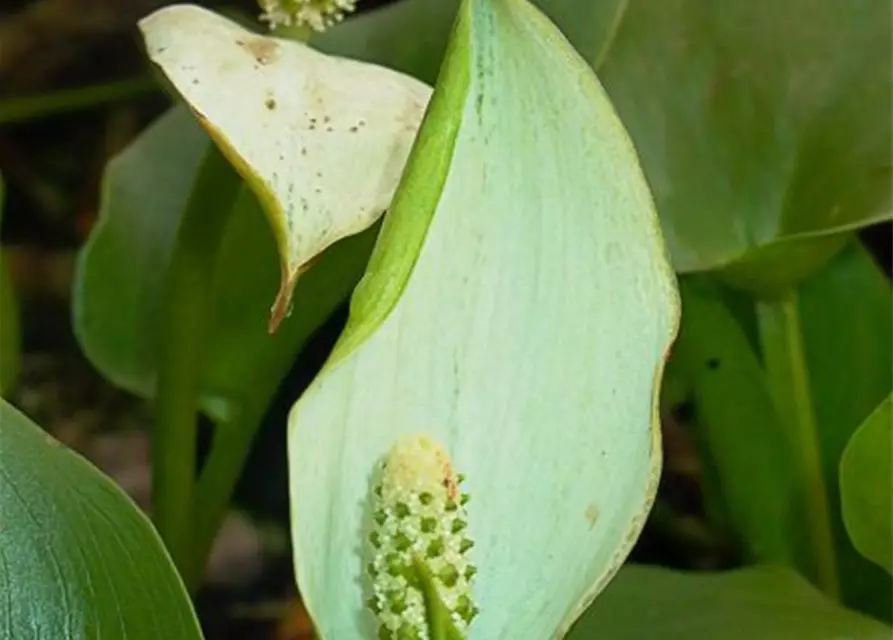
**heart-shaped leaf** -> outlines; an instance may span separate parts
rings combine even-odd
[[[763,566],[713,574],[678,572],[660,568],[630,565],[622,569],[617,577],[574,627],[569,638],[583,640],[606,638],[613,640],[691,640],[813,640],[843,638],[850,640],[880,640],[890,638],[891,630],[878,622],[843,608],[827,598],[789,568]]]
[[[78,455],[62,446],[5,401],[0,400],[0,589],[4,603],[0,610],[0,629],[4,638],[63,638],[75,640],[101,638],[197,640],[202,637],[183,584],[151,523],[115,484]]]
[[[146,397],[154,397],[157,368],[157,326],[165,272],[169,264],[177,230],[202,159],[210,141],[185,108],[176,108],[164,115],[109,164],[104,180],[102,202],[98,222],[79,258],[74,285],[74,327],[81,346],[94,365],[115,384]],[[296,291],[296,307],[274,336],[267,335],[265,317],[277,288],[280,273],[275,243],[255,198],[244,187],[236,203],[223,241],[214,284],[215,300],[200,388],[203,409],[218,421],[228,419],[245,401],[265,401],[293,361],[302,344],[349,294],[362,274],[373,240],[371,231],[338,244],[323,254],[318,264],[304,275]]]
[[[432,89],[427,85],[385,68],[321,54],[302,43],[258,35],[215,13],[193,5],[175,5],[155,12],[140,23],[150,58],[161,68],[190,106],[199,121],[258,196],[271,224],[281,257],[282,279],[270,322],[274,330],[287,311],[295,282],[313,258],[339,239],[369,228],[389,205]]]
[[[845,240],[845,235],[830,244],[826,238],[890,216],[890,58],[891,26],[883,0],[842,4],[834,0],[755,3],[743,0],[714,4],[693,0],[675,0],[657,3],[640,0],[631,3],[599,72],[635,141],[654,192],[678,271],[716,269],[743,261],[736,275],[760,288],[774,280],[778,287],[806,276]],[[801,234],[811,250],[787,248],[784,273],[763,272],[773,261],[755,261],[756,253]]]
[[[737,285],[761,292],[788,287],[811,274],[843,245],[853,230],[891,217],[891,128],[893,61],[889,55],[893,30],[886,1],[795,0],[779,3],[734,0],[718,3],[690,0],[602,2],[587,0],[539,0],[538,4],[555,21],[599,75],[635,143],[655,197],[675,268],[682,272],[717,270]],[[405,0],[386,10],[362,15],[316,40],[321,48],[410,71],[425,80],[433,79],[449,23],[443,0]]]
[[[347,328],[325,368],[291,412],[289,444],[296,576],[305,602],[322,638],[350,640],[375,634],[371,613],[362,611],[370,585],[364,580],[372,484],[379,461],[401,435],[421,433],[441,444],[472,498],[467,508],[471,560],[479,566],[471,591],[481,614],[471,624],[468,638],[559,638],[616,571],[638,534],[653,498],[661,461],[655,404],[664,358],[677,328],[677,295],[646,184],[627,136],[593,74],[548,19],[523,0],[469,0],[461,8],[435,94],[365,276],[354,295]]]
[[[893,573],[893,493],[890,489],[890,482],[893,477],[893,396],[888,396],[854,434],[843,453],[840,466],[840,480],[843,517],[847,530],[857,549],[868,558]]]

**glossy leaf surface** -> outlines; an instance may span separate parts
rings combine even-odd
[[[186,591],[152,525],[134,503],[109,479],[78,455],[58,443],[5,401],[0,400],[0,539],[0,589],[4,603],[0,610],[0,635],[5,638],[64,638],[72,640],[103,638],[198,640],[201,634]]]

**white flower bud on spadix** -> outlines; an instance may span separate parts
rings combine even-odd
[[[323,31],[327,28],[341,21],[345,14],[355,10],[356,0],[258,0],[263,12],[261,19],[269,24],[272,29],[278,26],[308,26],[316,31]]]

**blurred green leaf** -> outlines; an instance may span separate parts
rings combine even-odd
[[[893,296],[889,280],[865,249],[855,242],[819,273],[802,284],[798,291],[801,324],[813,404],[821,445],[822,465],[832,513],[841,514],[838,477],[840,460],[847,443],[857,428],[887,396],[893,387]],[[888,574],[859,554],[853,546],[840,517],[834,517],[834,528],[845,605],[867,611],[888,621],[893,620],[893,581]]]
[[[95,366],[113,383],[149,398],[154,394],[158,313],[163,279],[171,254],[175,233],[200,162],[210,143],[187,109],[176,107],[157,121],[125,151],[111,162],[105,177],[100,218],[79,259],[74,288],[74,328],[84,350]],[[202,408],[215,419],[227,419],[244,402],[269,395],[309,335],[345,300],[360,277],[374,238],[375,229],[332,246],[298,283],[293,312],[272,337],[267,333],[267,317],[279,284],[280,268],[272,232],[255,198],[247,188],[242,188],[224,239],[213,285],[216,298],[201,384]]]
[[[805,517],[804,492],[792,463],[799,454],[783,431],[757,346],[750,335],[754,309],[711,279],[690,276],[682,279],[683,320],[670,371],[686,379],[694,405],[696,431],[705,464],[706,493],[719,490],[726,516],[752,559],[790,562],[812,575],[806,542],[814,535]],[[865,251],[857,244],[846,249],[798,289],[797,302],[816,432],[820,456],[818,473],[830,511],[835,561],[845,604],[890,621],[893,583],[888,576],[856,553],[839,519],[838,464],[844,447],[858,425],[886,395],[893,384],[893,367],[889,355],[893,350],[890,284]],[[714,477],[718,487],[708,485]]]
[[[0,632],[3,638],[63,638],[74,640],[105,638],[192,640],[202,637],[184,587],[151,523],[115,484],[78,455],[58,443],[5,401],[0,400],[0,567],[0,590],[5,604],[0,609]]]
[[[683,313],[680,335],[674,348],[670,369],[687,380],[695,412],[696,433],[705,469],[705,492],[718,492],[722,499],[709,501],[713,506],[724,505],[724,512],[715,515],[728,520],[750,559],[797,564],[797,552],[805,538],[803,514],[798,512],[798,497],[790,463],[790,446],[781,429],[760,361],[738,320],[725,303],[721,286],[704,277],[689,276],[680,279]]]
[[[21,350],[20,321],[18,304],[12,281],[6,268],[4,257],[0,249],[0,396],[6,394],[16,382],[20,370]],[[0,220],[2,220],[4,201],[4,187],[2,176],[0,176]]]
[[[679,572],[653,567],[627,565],[581,618],[568,636],[568,640],[591,640],[598,637],[620,640],[813,640],[843,638],[851,640],[885,640],[891,638],[891,630],[880,623],[848,610],[831,601],[791,570],[779,567],[757,567],[715,574]]]
[[[890,487],[893,476],[893,395],[890,395],[869,417],[855,433],[844,451],[841,461],[840,476],[841,498],[844,523],[855,546],[865,556],[893,573],[893,492]]]
[[[890,216],[891,95],[891,24],[887,1],[789,0],[780,4],[739,0],[714,3],[697,0],[632,0],[599,73],[634,140],[656,198],[676,268],[682,272],[723,269],[738,283],[760,291],[788,286],[809,275],[843,244],[850,230]]]
[[[843,246],[852,230],[891,217],[891,127],[893,63],[888,3],[883,0],[791,0],[781,3],[734,0],[718,3],[693,0],[594,2],[587,0],[539,0],[541,5],[598,73],[636,145],[655,198],[676,270],[681,272],[719,270],[728,281],[761,293],[787,287],[810,275]],[[384,9],[360,16],[314,41],[325,50],[387,64],[433,81],[445,43],[451,14],[442,0],[406,0]]]

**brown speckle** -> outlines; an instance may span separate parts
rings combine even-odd
[[[265,101],[265,107],[269,110],[273,111],[276,107],[276,102],[274,98],[272,97],[268,97]]]
[[[351,133],[355,133],[358,131],[358,127],[356,126],[352,126],[348,129]]]
[[[316,177],[320,178],[322,177],[322,173],[320,172],[316,172]]]
[[[278,53],[278,45],[275,41],[261,37],[257,37],[247,41],[240,40],[236,40],[236,44],[245,48],[255,59],[259,64],[264,65],[270,64],[276,60]]]
[[[329,126],[325,128],[327,132],[331,132],[333,131],[333,127]]]
[[[300,152],[302,156],[306,156],[307,155],[307,151],[306,147],[301,147]]]
[[[361,127],[365,126],[366,123],[365,120],[361,119],[358,122],[358,126]]]
[[[323,122],[326,123],[332,122],[329,116],[324,116],[323,118]]]
[[[584,512],[584,516],[589,526],[590,531],[594,527],[598,518],[598,510],[594,503],[590,503]]]

